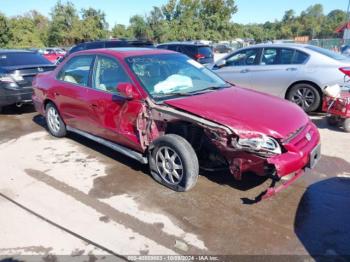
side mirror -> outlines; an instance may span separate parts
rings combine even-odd
[[[216,67],[221,68],[225,66],[226,64],[226,60],[224,59],[220,60],[215,64]]]
[[[117,92],[125,99],[129,100],[136,99],[140,98],[140,95],[138,91],[134,85],[130,83],[126,82],[121,82],[120,84],[119,82],[116,88]]]

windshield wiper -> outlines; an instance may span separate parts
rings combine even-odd
[[[190,92],[188,93],[193,94],[198,94],[203,93],[207,91],[216,90],[227,88],[231,87],[229,86],[231,85],[227,85],[223,86],[210,86],[206,88]]]
[[[231,85],[227,85],[223,86],[212,86],[202,89],[189,92],[175,92],[163,94],[158,94],[153,96],[157,98],[162,98],[172,96],[192,96],[197,94],[201,94],[211,90],[217,90],[225,88],[229,88],[230,86]]]

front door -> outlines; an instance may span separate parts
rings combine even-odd
[[[237,52],[231,55],[225,59],[226,63],[223,67],[219,68],[214,67],[213,69],[215,73],[216,73],[229,83],[243,87],[251,88],[251,78],[252,76],[251,69],[253,66],[258,64],[259,60],[259,53],[260,49],[256,48],[246,49]]]
[[[95,127],[92,132],[93,134],[114,142],[121,144],[136,150],[141,150],[138,131],[136,126],[137,118],[142,109],[142,101],[138,100],[126,100],[117,90],[118,83],[132,82],[120,63],[117,59],[109,56],[98,55],[95,61],[92,77],[92,88],[88,90],[87,97],[88,101],[87,102],[89,109],[89,116]]]

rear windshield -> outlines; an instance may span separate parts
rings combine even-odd
[[[322,48],[315,46],[307,46],[306,48],[321,54],[333,59],[338,60],[345,60],[348,59],[344,56],[340,54],[330,50]]]
[[[0,54],[0,66],[4,67],[5,66],[13,66],[32,65],[51,65],[53,64],[41,55],[36,53],[23,53],[19,52],[17,53],[4,53]]]
[[[202,46],[198,48],[198,53],[204,55],[206,57],[211,57],[213,56],[212,51],[213,50],[209,47],[205,46]]]

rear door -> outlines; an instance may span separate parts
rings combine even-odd
[[[88,113],[90,120],[94,125],[93,134],[137,150],[141,150],[136,124],[138,115],[142,107],[142,102],[137,100],[127,100],[117,92],[117,86],[119,83],[132,82],[121,64],[116,58],[103,55],[98,55],[95,62],[92,78],[92,88],[88,90],[87,94],[89,113]]]
[[[251,88],[251,79],[252,75],[251,70],[254,66],[258,65],[260,57],[260,48],[253,48],[251,49],[245,49],[232,54],[225,59],[227,63],[223,67],[219,68],[215,66],[213,67],[214,72],[221,76],[225,80],[228,82],[242,87]]]
[[[284,98],[287,89],[296,77],[299,72],[300,72],[303,65],[301,62],[300,57],[302,57],[302,53],[294,49],[290,48],[281,48],[269,47],[263,49],[260,64],[255,66],[251,67],[251,88],[255,90],[263,92]]]
[[[95,56],[93,55],[78,55],[80,56],[75,56],[68,60],[56,77],[57,80],[54,88],[52,96],[55,97],[55,102],[66,124],[70,126],[90,133],[94,128],[93,124],[90,120],[89,113],[90,108],[87,102],[87,92],[90,85],[90,77]]]

